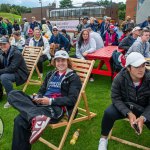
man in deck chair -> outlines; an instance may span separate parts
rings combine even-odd
[[[136,133],[141,134],[143,129],[143,127],[144,123],[150,130],[150,71],[146,70],[145,67],[145,58],[140,53],[136,52],[132,52],[127,56],[126,63],[126,68],[123,69],[115,78],[112,84],[111,95],[112,100],[112,104],[105,110],[104,115],[102,119],[102,128],[101,133],[102,135],[100,139],[99,144],[98,150],[107,150],[108,141],[108,137],[109,133],[111,130],[115,121],[120,119],[127,118],[129,119],[129,122],[131,126],[136,132]]]
[[[30,150],[31,148],[31,144],[38,140],[38,139],[41,135],[43,131],[49,123],[57,123],[64,115],[65,111],[69,118],[71,114],[79,94],[82,85],[79,77],[72,69],[71,63],[67,52],[63,50],[62,50],[55,52],[53,63],[57,70],[49,72],[46,77],[43,84],[38,92],[38,93],[33,99],[29,96],[20,91],[14,91],[10,92],[8,100],[9,100],[10,104],[20,112],[20,114],[15,118],[14,123],[14,130],[13,135],[12,150]]]

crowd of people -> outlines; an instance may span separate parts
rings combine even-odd
[[[111,23],[111,17],[105,17],[101,24],[93,17],[89,18],[86,16],[80,18],[80,22],[74,31],[74,35],[71,37],[64,28],[60,32],[57,26],[52,26],[51,23],[44,18],[41,23],[37,22],[35,17],[32,17],[32,21],[30,22],[25,18],[23,19],[24,23],[23,28],[15,20],[13,26],[8,19],[0,18],[0,83],[5,89],[8,101],[3,107],[8,109],[11,105],[21,113],[15,118],[12,146],[12,150],[30,150],[33,143],[37,141],[43,131],[49,123],[56,123],[63,117],[65,112],[70,116],[80,91],[82,85],[79,76],[73,71],[69,55],[72,47],[75,49],[75,53],[72,57],[85,60],[88,53],[92,53],[106,46],[111,46],[115,45],[124,50],[123,54],[113,61],[118,61],[122,67],[121,71],[118,74],[113,81],[111,92],[112,104],[105,110],[101,127],[101,137],[99,143],[98,150],[107,150],[109,132],[112,128],[115,121],[119,119],[128,118],[131,126],[134,130],[134,124],[138,124],[139,132],[141,135],[144,123],[150,129],[150,82],[149,84],[150,72],[145,67],[145,57],[150,59],[150,15],[147,20],[137,26],[129,15],[122,24],[122,28],[123,34],[119,38],[118,31],[118,26]],[[13,89],[13,83],[15,82],[17,86],[26,82],[29,74],[25,61],[21,53],[23,49],[26,46],[43,47],[42,55],[41,55],[37,64],[42,78],[43,76],[43,62],[47,61],[51,62],[56,69],[47,73],[44,81],[36,96],[31,97],[20,91]],[[94,81],[93,77],[91,76],[89,81]],[[41,126],[37,125],[40,121]]]

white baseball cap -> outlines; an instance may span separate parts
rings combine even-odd
[[[142,29],[138,26],[134,28],[133,27],[132,33],[135,31],[140,30]]]
[[[53,29],[57,29],[58,30],[57,26],[53,26]]]
[[[144,56],[140,53],[136,52],[132,52],[127,56],[126,61],[125,67],[126,67],[130,65],[134,67],[138,67],[147,61],[145,60]]]
[[[56,52],[54,56],[54,59],[59,58],[61,58],[68,59],[69,57],[68,53],[64,50],[60,50]]]

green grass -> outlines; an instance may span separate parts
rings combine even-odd
[[[21,16],[9,13],[4,13],[0,12],[0,16],[2,16],[4,18],[9,19],[13,24],[14,20],[17,20],[19,23],[21,20]]]
[[[69,132],[67,139],[63,148],[65,150],[97,150],[99,138],[100,138],[101,124],[101,122],[104,110],[111,104],[110,96],[111,82],[111,78],[97,75],[94,75],[95,82],[91,83],[89,82],[86,89],[86,92],[88,100],[90,111],[97,113],[97,116],[91,120],[73,124]],[[0,113],[2,118],[4,122],[4,134],[1,140],[0,141],[0,150],[10,150],[11,148],[12,137],[13,127],[13,121],[16,116],[18,113],[14,108],[4,109],[3,106],[6,101],[6,96],[4,96],[0,103]],[[125,138],[125,139],[129,139],[135,142],[143,144],[150,147],[150,133],[148,129],[146,127],[144,130],[144,134],[138,136],[134,133],[133,129],[131,129],[128,122],[122,121],[117,121],[114,127],[114,135]],[[63,132],[65,128],[63,127],[61,128],[52,130],[51,128],[46,129],[43,135],[42,135],[45,139],[49,140],[55,144],[59,145],[58,144],[61,138]],[[131,147],[111,140],[109,142],[108,150],[136,150],[136,148]],[[80,135],[78,140],[76,144],[74,145],[70,145],[70,138],[71,140],[73,133],[79,128],[80,130]],[[42,143],[38,142],[36,142],[33,146],[32,150],[49,150],[49,148]],[[27,89],[26,93],[31,94],[37,91],[39,87],[37,86],[29,86]],[[45,69],[45,75],[49,68],[47,65],[48,61],[47,63],[46,61],[44,71]]]

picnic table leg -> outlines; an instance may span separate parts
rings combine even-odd
[[[104,60],[100,60],[99,64],[97,68],[99,70],[102,68],[104,64]]]

